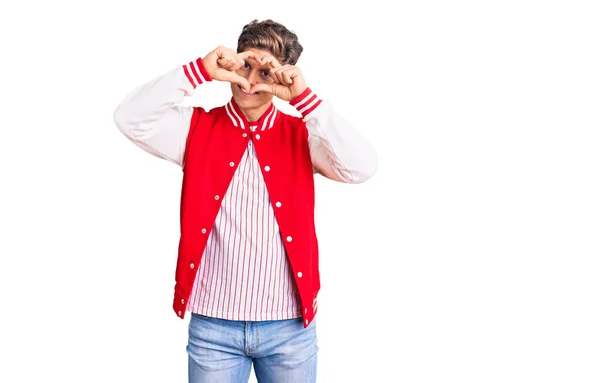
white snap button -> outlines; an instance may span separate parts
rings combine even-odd
[[[306,325],[308,325],[308,319],[305,320]]]
[[[302,276],[302,272],[298,272],[297,274],[298,278],[301,278]]]
[[[270,170],[270,166],[265,166],[264,170],[267,172],[271,171]]]
[[[185,302],[185,300],[183,299],[181,299],[181,303],[184,304]]]
[[[180,311],[178,311],[178,315],[181,316],[182,314],[182,312]]]
[[[292,240],[292,237],[291,236],[287,236],[286,240],[289,242],[293,241]]]
[[[234,162],[231,162],[229,163],[230,167],[234,167]]]
[[[192,269],[195,267],[194,263],[191,263],[190,265],[190,269],[191,267]]]
[[[247,137],[247,133],[243,133],[242,136],[242,137],[246,138],[244,137]]]
[[[201,231],[204,235],[207,231],[204,227]]]
[[[215,200],[219,200],[220,199],[219,195],[216,195],[215,198]]]
[[[281,202],[276,202],[276,207],[278,207],[278,208],[282,206]]]
[[[307,308],[305,308],[304,311],[305,315],[307,312]]]
[[[260,138],[260,134],[256,134],[255,137],[258,141]]]

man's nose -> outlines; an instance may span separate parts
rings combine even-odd
[[[249,72],[247,79],[250,84],[253,85],[258,83],[258,72],[253,70]]]

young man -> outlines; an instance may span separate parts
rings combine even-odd
[[[180,165],[183,170],[181,202],[181,227],[173,309],[183,319],[186,310],[191,312],[188,347],[190,382],[247,382],[253,362],[258,382],[316,382],[317,344],[314,319],[317,309],[317,294],[319,290],[318,247],[314,222],[314,172],[339,182],[360,183],[370,178],[378,168],[376,154],[368,141],[310,89],[296,63],[303,49],[294,33],[272,20],[254,21],[244,27],[238,41],[237,52],[220,46],[205,56],[175,69],[134,90],[116,109],[114,119],[119,129],[136,144],[152,154]],[[198,107],[183,107],[176,105],[211,80],[231,82],[232,98],[226,105],[208,111]],[[287,115],[276,109],[272,101],[274,96],[287,101],[299,111],[303,118]]]

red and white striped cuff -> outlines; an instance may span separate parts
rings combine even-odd
[[[322,101],[317,96],[311,89],[307,87],[307,89],[289,102],[294,107],[305,117],[313,111]]]
[[[188,79],[195,89],[199,85],[203,83],[212,81],[212,79],[206,70],[203,64],[202,58],[197,59],[186,64],[182,66]]]

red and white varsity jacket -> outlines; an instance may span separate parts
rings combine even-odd
[[[334,112],[328,103],[319,99],[308,89],[289,103],[301,112],[303,119],[282,113],[265,113],[258,122],[258,127],[268,125],[272,128],[250,131],[248,122],[232,100],[229,104],[209,111],[199,107],[185,109],[175,105],[191,94],[198,85],[210,80],[199,58],[156,79],[134,90],[116,109],[114,117],[118,128],[136,144],[153,154],[179,164],[183,170],[180,218],[181,227],[173,309],[179,317],[183,318],[208,239],[223,198],[228,189],[236,168],[250,141],[254,146],[284,244],[301,302],[304,326],[308,327],[316,312],[316,297],[320,287],[318,260],[318,246],[314,221],[314,171],[337,181],[353,183],[364,182],[376,172],[377,160],[373,147],[348,122]],[[183,120],[188,128],[178,128]]]

